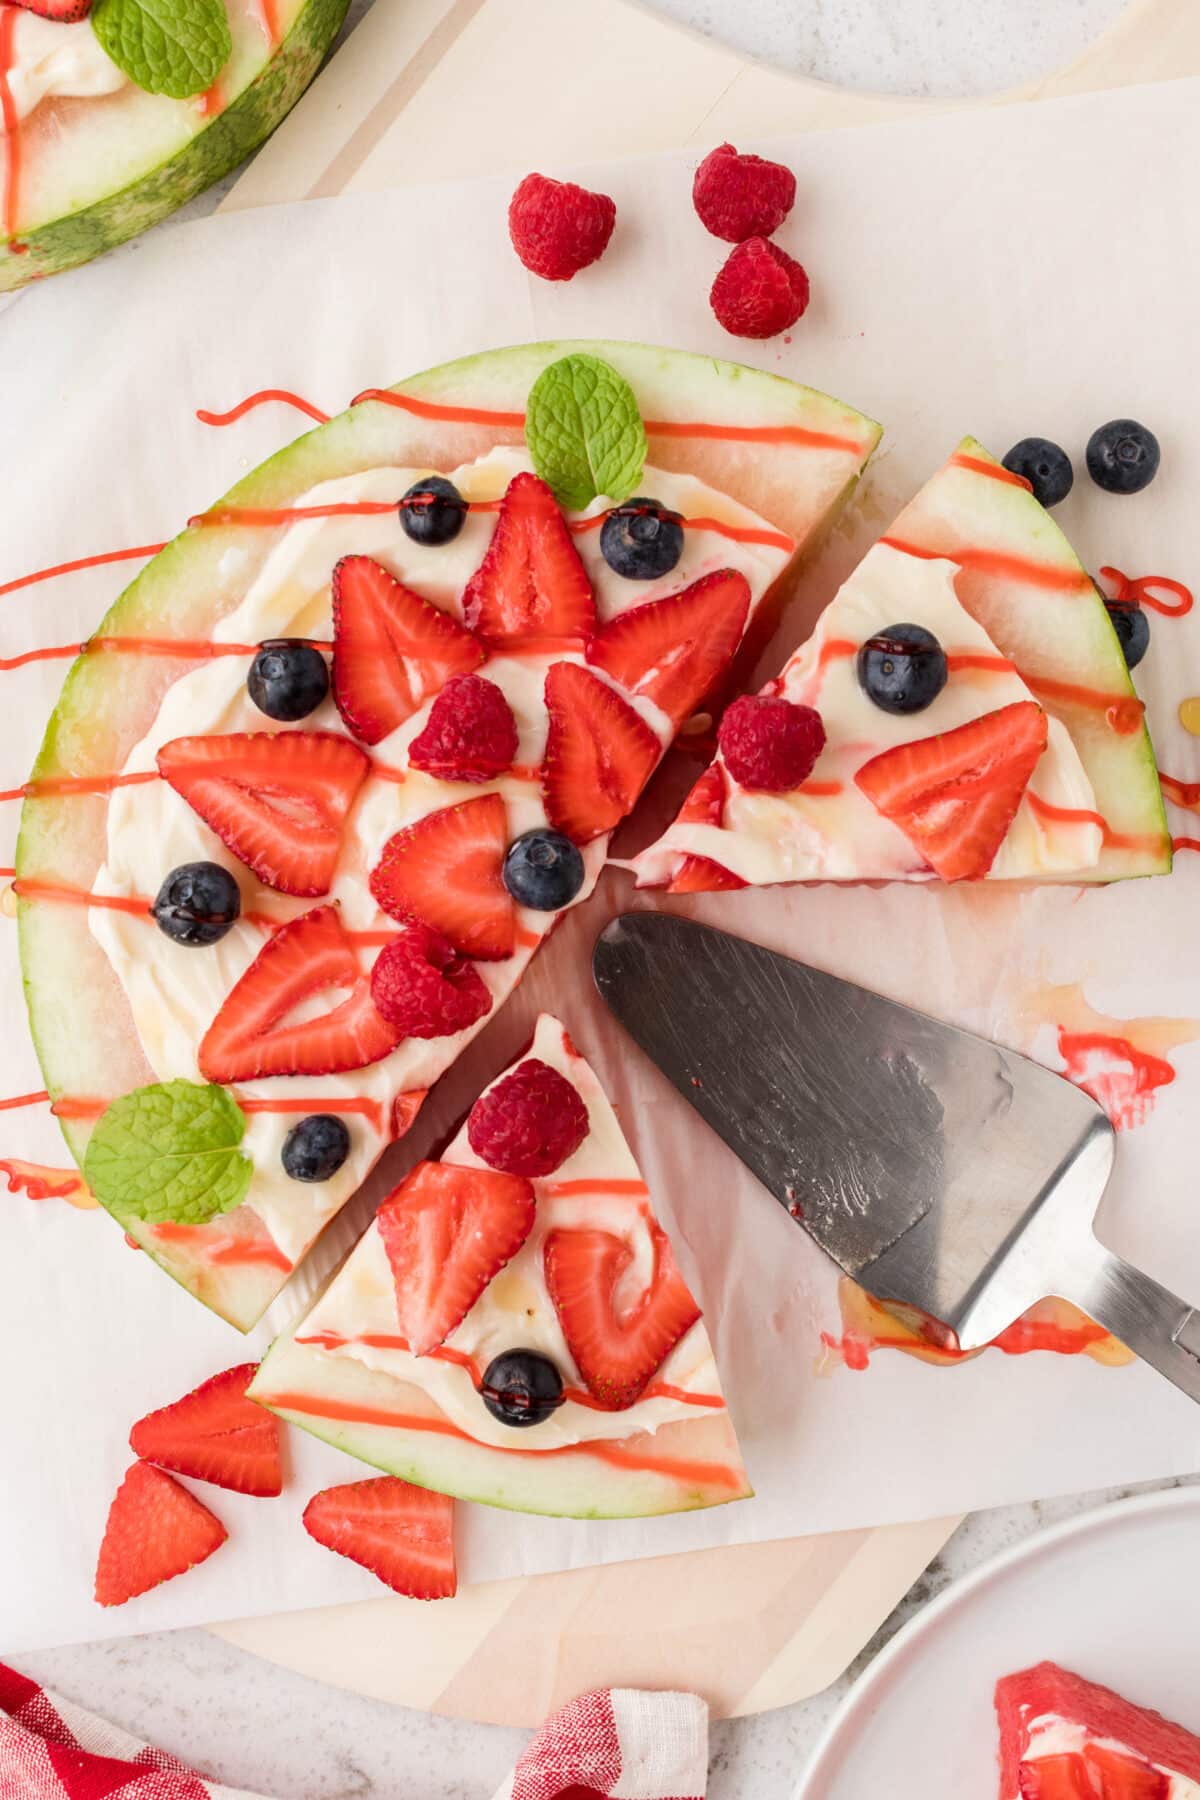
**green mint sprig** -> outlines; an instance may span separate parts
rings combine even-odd
[[[562,507],[580,511],[602,494],[619,503],[636,491],[646,459],[646,434],[636,399],[628,382],[604,360],[577,352],[547,366],[534,383],[527,403],[525,435],[536,473],[550,486]]]
[[[94,33],[110,59],[145,91],[182,100],[207,91],[232,55],[232,40],[224,0],[98,0],[90,15]]]
[[[230,1094],[222,1087],[177,1080],[140,1088],[112,1102],[97,1123],[86,1148],[84,1177],[100,1203],[119,1220],[200,1225],[235,1208],[246,1195],[254,1164],[240,1149],[246,1118]]]

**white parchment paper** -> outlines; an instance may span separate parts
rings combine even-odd
[[[333,411],[361,389],[465,352],[544,335],[624,335],[747,359],[830,390],[886,423],[888,433],[862,500],[808,579],[776,649],[798,641],[842,574],[966,430],[1000,453],[1019,436],[1043,432],[1070,447],[1079,478],[1059,517],[1090,563],[1198,581],[1195,314],[1200,248],[1192,185],[1200,157],[1200,82],[797,139],[778,148],[799,174],[800,200],[780,239],[810,267],[815,301],[789,339],[738,346],[715,326],[705,296],[723,252],[690,212],[691,160],[670,157],[583,172],[617,199],[619,228],[605,261],[568,286],[529,279],[508,250],[503,184],[437,187],[232,215],[157,233],[94,267],[26,291],[0,320],[0,581],[93,551],[161,540],[304,425],[273,406],[217,432],[194,419],[267,385],[293,388]],[[1200,1468],[1200,1412],[1142,1367],[1105,1370],[1084,1359],[988,1357],[951,1371],[882,1353],[865,1373],[816,1374],[820,1331],[838,1329],[833,1279],[822,1259],[630,1047],[592,997],[586,957],[606,911],[632,900],[627,877],[611,871],[593,905],[571,919],[387,1164],[393,1180],[520,1045],[539,1006],[562,1015],[612,1094],[712,1326],[758,1498],[700,1515],[625,1523],[556,1522],[460,1507],[462,1575],[480,1579],[823,1529],[890,1522]],[[269,1326],[245,1343],[129,1250],[105,1216],[0,1194],[0,1649],[141,1630],[374,1595],[371,1578],[307,1541],[298,1514],[317,1486],[355,1477],[356,1465],[292,1432],[288,1492],[274,1503],[202,1491],[231,1529],[231,1543],[201,1569],[112,1614],[90,1600],[95,1553],[133,1419],[268,1342]],[[1037,983],[1076,983],[1104,1015],[1200,1016],[1200,857],[1183,855],[1172,879],[1078,894],[816,888],[704,897],[696,913],[1054,1061],[1054,1034],[1022,1016]],[[1200,1294],[1195,1135],[1200,1046],[1185,1043],[1145,1125],[1124,1135],[1104,1217],[1107,1237],[1178,1289]],[[86,636],[137,564],[74,573],[0,599],[0,655]],[[1200,688],[1200,618],[1153,620],[1154,643],[1138,675],[1164,769],[1200,779],[1200,742],[1178,723],[1178,701]],[[1082,472],[1082,447],[1095,424],[1120,413],[1144,418],[1163,441],[1163,473],[1141,498],[1103,497]],[[63,672],[45,662],[2,675],[0,787],[24,778]],[[21,999],[14,933],[0,920],[3,1093],[41,1088]],[[61,1164],[62,1143],[44,1108],[0,1114],[0,1153]],[[366,1212],[362,1200],[330,1235],[326,1258],[347,1245]],[[17,808],[0,807],[0,862],[10,863]],[[277,1329],[305,1296],[299,1280],[272,1315]],[[1200,821],[1173,807],[1177,835]]]

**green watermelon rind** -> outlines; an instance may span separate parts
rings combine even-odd
[[[18,233],[16,241],[26,248],[15,252],[12,239],[0,239],[0,293],[80,265],[153,226],[234,169],[275,130],[309,85],[344,19],[349,0],[308,0],[258,76],[218,115],[173,156],[92,205]]]

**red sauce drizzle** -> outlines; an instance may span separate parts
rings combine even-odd
[[[276,0],[260,0],[262,23],[271,47],[275,48],[281,40],[282,34],[276,11]]]
[[[1155,849],[1162,842],[1162,833],[1119,833],[1114,831],[1100,813],[1089,809],[1076,809],[1058,805],[1027,789],[1025,796],[1032,810],[1040,817],[1049,821],[1071,824],[1093,824],[1100,827],[1105,846],[1116,849],[1137,850]]]
[[[1042,699],[1104,711],[1110,728],[1120,735],[1132,735],[1141,729],[1145,709],[1143,702],[1130,695],[1115,695],[1093,688],[1055,680],[1027,676],[1027,684],[1033,693]]]
[[[1187,851],[1200,852],[1200,839],[1185,836],[1172,838],[1172,848],[1174,852]]]
[[[90,1194],[78,1170],[34,1164],[15,1159],[0,1159],[0,1170],[7,1178],[7,1186],[10,1193],[24,1192],[31,1200],[39,1201],[51,1198],[82,1199]]]
[[[294,521],[349,516],[376,516],[395,512],[397,503],[393,501],[332,503],[302,507],[261,508],[232,506],[220,507],[193,516],[187,521],[190,527],[236,526],[271,527],[287,524]]]
[[[113,910],[146,917],[150,917],[152,902],[145,897],[98,894],[75,888],[21,879],[14,882],[13,890],[20,898],[78,904],[96,908]]]
[[[381,1136],[383,1131],[383,1110],[381,1102],[365,1096],[338,1096],[330,1098],[294,1097],[249,1098],[237,1096],[238,1103],[244,1113],[282,1114],[319,1112],[346,1113],[367,1117]]]
[[[1021,487],[1032,494],[1032,483],[1026,478],[998,464],[961,452],[956,452],[948,459],[952,466],[962,468],[1000,482]]]
[[[795,547],[795,541],[786,534],[759,528],[737,526],[710,517],[684,518],[680,522],[685,529],[710,531],[724,536],[733,541],[750,544],[758,544],[779,548],[789,554]],[[588,517],[571,521],[570,528],[575,534],[583,534],[602,528],[608,513],[599,513]],[[477,509],[473,503],[471,510]]]
[[[0,801],[53,796],[105,794],[122,787],[160,780],[157,770],[122,773],[90,777],[43,777],[34,779],[13,790],[0,791]]]
[[[290,1273],[293,1265],[280,1248],[267,1236],[257,1238],[241,1237],[231,1233],[221,1237],[215,1236],[210,1225],[191,1225],[165,1221],[152,1226],[152,1234],[162,1243],[202,1249],[207,1259],[215,1264],[265,1264]]]
[[[28,247],[16,241],[21,165],[21,128],[8,76],[13,62],[13,38],[18,14],[15,6],[5,5],[0,11],[0,111],[5,131],[5,177],[2,212],[3,235],[10,240],[9,249],[15,253],[24,253]]]
[[[99,553],[54,565],[11,580],[0,585],[0,597],[28,586],[69,573],[126,560],[144,559],[156,555],[166,547],[166,543],[156,543]]]
[[[1182,617],[1193,609],[1194,597],[1190,589],[1182,583],[1171,578],[1154,575],[1131,578],[1114,566],[1102,565],[1099,574],[1113,584],[1116,590],[1111,599],[1119,605],[1146,606],[1166,616]],[[1174,598],[1168,600],[1155,593],[1155,589],[1164,590]]]
[[[991,652],[960,652],[947,654],[947,667],[951,672],[974,671],[1017,674],[1018,672],[1014,663],[1000,654]]]
[[[1179,806],[1188,810],[1200,807],[1200,781],[1186,782],[1160,771],[1159,776],[1161,786],[1166,797]]]
[[[267,403],[278,403],[290,406],[306,415],[319,424],[328,423],[331,416],[304,398],[288,390],[269,388],[255,392],[226,412],[220,413],[198,408],[195,416],[200,422],[213,427],[225,427],[238,421],[251,411]],[[264,7],[270,6],[272,0],[263,0]]]
[[[1066,1065],[1065,1075],[1104,1107],[1116,1129],[1128,1129],[1144,1123],[1158,1089],[1174,1082],[1177,1073],[1169,1061],[1138,1048],[1124,1037],[1096,1032],[1073,1033],[1059,1027],[1058,1047]]]
[[[1041,588],[1092,593],[1092,579],[1081,569],[1063,569],[1005,552],[966,546],[948,550],[933,549],[885,534],[879,542],[923,560],[950,560],[968,570],[1007,577]]]
[[[36,1092],[0,1100],[0,1111],[21,1108],[29,1105],[48,1102],[50,1097],[46,1090]]]
[[[642,1180],[634,1178],[592,1179],[579,1178],[562,1181],[548,1181],[543,1184],[543,1192],[547,1197],[564,1198],[585,1194],[599,1194],[616,1197],[649,1198],[649,1190]]]

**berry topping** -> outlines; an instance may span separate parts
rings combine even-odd
[[[857,772],[856,783],[880,812],[905,833],[930,866],[945,882],[986,876],[1014,818],[1030,778],[1047,744],[1047,721],[1042,709],[1030,700],[1009,704],[952,730],[898,746],[871,759]]]
[[[693,183],[693,205],[703,225],[712,235],[736,244],[755,236],[768,237],[783,223],[795,202],[796,178],[786,166],[749,154],[741,154],[728,142],[711,151],[698,166]]]
[[[504,884],[517,903],[538,911],[556,911],[568,905],[578,893],[584,881],[585,867],[581,852],[567,837],[551,829],[535,828],[514,840],[505,857],[502,873]]]
[[[492,995],[473,963],[460,955],[446,939],[425,925],[413,925],[384,948],[371,970],[371,992],[376,1007],[402,1037],[428,1039],[450,1035],[470,1027],[492,1010]]]
[[[137,1457],[176,1473],[253,1496],[276,1496],[282,1492],[279,1421],[244,1395],[258,1365],[250,1362],[217,1374],[178,1400],[145,1416],[132,1427],[129,1442]]]
[[[587,660],[627,689],[655,702],[678,726],[706,699],[733,659],[746,624],[752,595],[744,575],[731,570],[720,570],[703,577],[680,592],[624,611],[608,622],[587,646]]]
[[[616,209],[611,197],[531,172],[519,184],[511,198],[508,213],[509,234],[518,258],[531,273],[550,281],[568,280],[600,257],[607,246],[615,223]]]
[[[801,264],[763,236],[755,236],[734,248],[716,276],[710,292],[710,305],[720,325],[733,336],[760,339],[771,337],[789,328],[803,315],[809,303],[810,289],[807,275]]]
[[[443,477],[431,475],[413,484],[400,499],[399,506],[400,522],[407,536],[413,541],[424,546],[435,547],[447,544],[460,533],[468,511],[468,505],[453,483]]]
[[[484,1373],[481,1397],[490,1414],[504,1424],[518,1428],[536,1425],[550,1417],[563,1400],[563,1381],[557,1368],[549,1358],[537,1351],[518,1349],[502,1353],[493,1359]]]
[[[755,791],[782,793],[797,789],[809,776],[824,746],[826,733],[819,713],[812,708],[766,695],[738,697],[726,710],[718,731],[718,742],[728,773],[744,788]]]
[[[241,861],[269,886],[292,895],[317,897],[329,891],[341,848],[343,827],[352,803],[369,770],[369,760],[361,749],[335,733],[298,731],[282,733],[239,733],[176,739],[164,745],[157,754],[158,771]]]
[[[684,546],[684,534],[681,516],[650,497],[632,497],[608,513],[600,530],[600,548],[605,560],[617,575],[630,580],[654,580],[667,574],[679,562]]]
[[[169,874],[158,891],[152,910],[160,930],[173,941],[188,946],[209,946],[221,941],[240,915],[240,892],[232,875],[223,867],[209,860],[180,865]]]
[[[701,1315],[678,1269],[666,1235],[652,1223],[653,1268],[648,1285],[631,1292],[630,1273],[635,1259],[633,1246],[608,1230],[553,1230],[546,1239],[544,1259],[546,1282],[571,1353],[590,1394],[607,1410],[622,1410],[634,1404],[677,1342]]]
[[[325,699],[329,690],[329,671],[324,657],[315,647],[300,640],[266,640],[256,653],[247,676],[247,688],[254,705],[269,718],[281,722],[294,723],[314,711]]]
[[[482,960],[502,960],[512,955],[516,946],[515,906],[502,881],[502,864],[509,840],[504,801],[494,793],[435,811],[393,835],[368,880],[371,893],[384,911],[399,921],[424,923],[445,938],[460,954]]]
[[[117,1606],[198,1565],[221,1546],[228,1534],[218,1519],[171,1476],[143,1461],[131,1465],[111,1504],[95,1573],[95,1600],[102,1606]]]
[[[881,709],[891,714],[905,715],[924,710],[935,700],[945,686],[948,676],[947,658],[936,636],[918,624],[898,623],[886,627],[861,645],[857,658],[857,672],[859,684],[870,700]]]
[[[364,743],[377,744],[406,720],[454,675],[472,671],[485,660],[485,649],[462,625],[403,585],[372,558],[351,555],[338,562],[332,576],[334,646],[333,686],[336,705],[350,731]]]
[[[490,643],[519,647],[523,639],[588,637],[596,627],[596,609],[591,587],[563,517],[547,483],[525,471],[512,479],[501,504],[495,530],[480,568],[471,576],[463,595],[463,612],[467,625]]]
[[[392,1271],[399,1327],[413,1355],[422,1356],[439,1347],[464,1319],[494,1277],[524,1243],[534,1222],[535,1202],[530,1182],[514,1175],[444,1163],[420,1162],[382,1204],[376,1221]]]
[[[493,779],[511,767],[517,755],[518,737],[516,721],[502,690],[493,681],[473,673],[453,677],[436,697],[423,731],[409,744],[409,765],[445,781],[481,782]]]
[[[517,1177],[544,1177],[554,1172],[576,1151],[589,1132],[588,1110],[574,1085],[550,1065],[530,1057],[486,1091],[474,1104],[467,1121],[468,1140],[473,1151],[491,1167]]]
[[[453,1539],[453,1501],[449,1496],[414,1486],[396,1477],[382,1476],[323,1490],[311,1498],[303,1514],[304,1527],[316,1542],[367,1569],[392,1590],[411,1598],[430,1600],[452,1597],[456,1591],[456,1570]]]
[[[1127,666],[1131,670],[1139,664],[1148,649],[1150,641],[1150,622],[1144,610],[1135,602],[1116,600],[1105,598],[1105,606],[1121,645]]]
[[[55,22],[66,23],[76,22],[86,17],[90,11],[92,0],[13,0],[13,3],[41,17]]]
[[[607,683],[577,664],[561,662],[551,665],[544,684],[549,723],[542,778],[544,800],[550,824],[578,843],[585,843],[611,829],[631,810],[661,756],[661,743],[642,717]]]
[[[1064,500],[1071,490],[1074,478],[1071,460],[1065,451],[1053,441],[1037,437],[1026,437],[1015,444],[1003,458],[1003,466],[1029,482],[1035,498],[1043,507],[1050,508]]]
[[[271,936],[225,1000],[199,1046],[198,1065],[206,1081],[221,1084],[279,1075],[321,1075],[364,1067],[385,1057],[400,1040],[395,1030],[374,1008],[368,980],[334,906],[321,906],[289,922]],[[333,995],[329,1011],[292,1020],[292,1015],[322,994]]]
[[[1086,451],[1086,464],[1092,480],[1103,489],[1114,494],[1127,495],[1140,492],[1154,479],[1160,465],[1160,445],[1154,433],[1135,420],[1126,418],[1112,420],[1098,428],[1089,439]]]
[[[312,1114],[301,1119],[286,1135],[281,1152],[281,1161],[286,1174],[294,1180],[311,1183],[328,1181],[342,1166],[348,1157],[351,1145],[349,1129],[341,1118],[331,1114]]]

